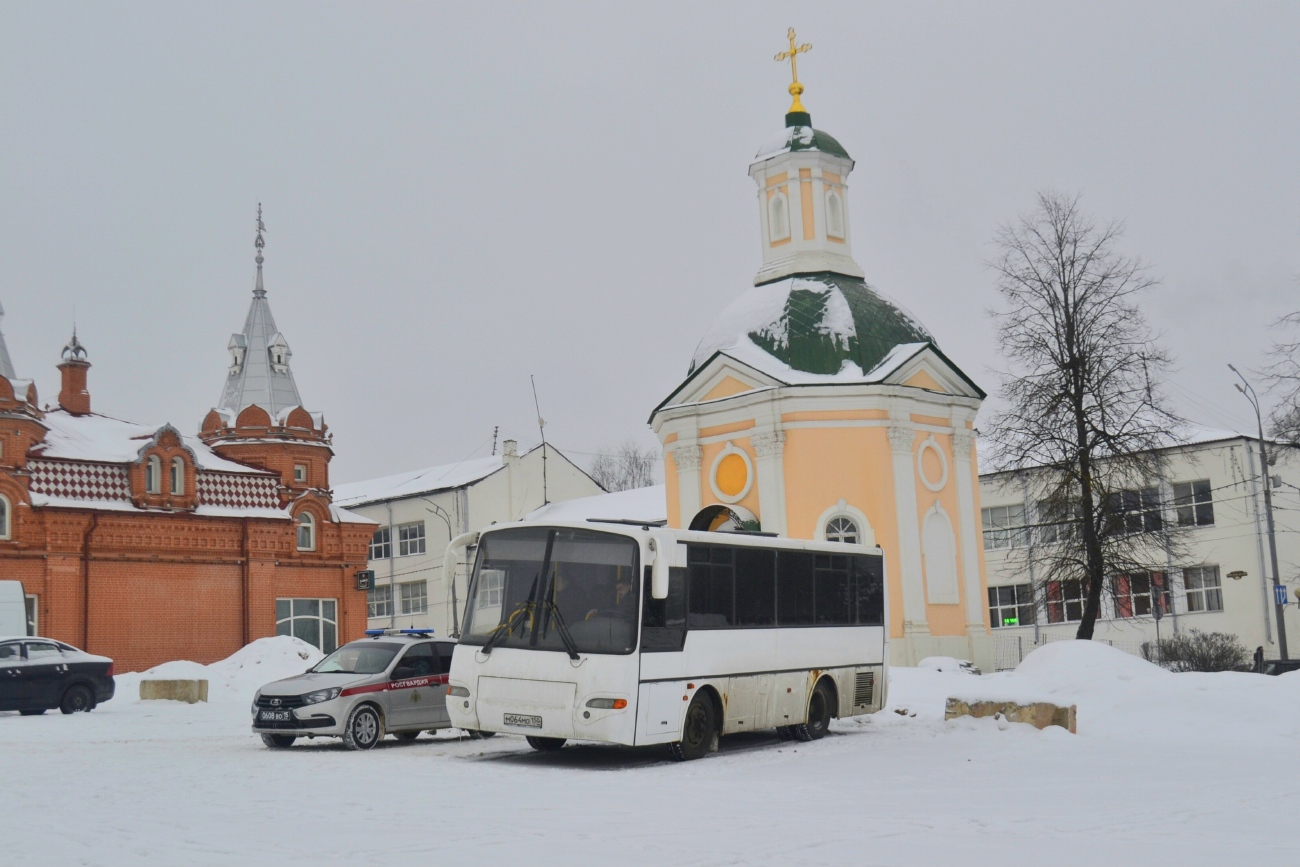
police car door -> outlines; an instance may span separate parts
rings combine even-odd
[[[437,666],[436,670],[440,687],[437,700],[435,702],[437,715],[441,724],[450,727],[450,722],[446,707],[448,676],[455,646],[453,642],[435,642],[435,653],[437,657]]]
[[[388,692],[388,726],[389,730],[431,728],[438,724],[438,705],[445,687],[440,684],[436,671],[438,661],[432,642],[424,641],[411,645],[392,671]]]

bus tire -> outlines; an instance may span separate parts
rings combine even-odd
[[[682,739],[669,746],[674,759],[678,761],[694,760],[702,757],[716,748],[718,730],[714,705],[709,695],[702,691],[695,695],[688,708],[683,724]]]
[[[833,701],[831,691],[824,680],[817,683],[809,700],[807,722],[791,727],[795,738],[803,743],[821,739],[827,733],[832,713]]]
[[[789,741],[793,739],[794,735],[792,731],[792,727],[787,725],[777,726],[776,733],[781,741]]]
[[[495,736],[497,733],[492,731],[472,730],[467,730],[470,738],[473,739],[487,739]]]
[[[527,736],[526,739],[529,745],[534,749],[543,752],[556,752],[563,748],[566,742],[565,738],[546,737],[538,736]]]

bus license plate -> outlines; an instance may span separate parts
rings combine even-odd
[[[534,715],[525,715],[506,713],[503,719],[504,724],[509,726],[524,727],[542,729],[542,717]]]
[[[286,722],[292,719],[291,711],[285,710],[263,710],[259,712],[259,722]]]

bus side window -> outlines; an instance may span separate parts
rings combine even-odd
[[[882,561],[879,557],[856,556],[851,559],[856,592],[857,612],[856,623],[866,625],[883,625],[883,574]]]
[[[662,600],[651,599],[650,566],[645,569],[642,635],[642,652],[680,651],[684,643],[686,631],[686,568],[670,568],[668,596]]]
[[[808,552],[778,551],[778,594],[777,621],[779,626],[811,625],[814,621],[814,555]]]

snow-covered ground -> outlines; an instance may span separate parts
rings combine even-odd
[[[317,655],[293,638],[264,639],[207,669],[211,703],[139,702],[137,674],[118,677],[118,697],[88,715],[0,716],[0,864],[657,864],[1295,864],[1300,858],[1300,672],[1275,678],[1243,674],[1170,674],[1103,645],[1059,641],[1034,652],[1015,673],[980,676],[915,669],[893,669],[887,711],[834,724],[830,737],[812,744],[787,744],[760,733],[724,739],[720,753],[692,763],[672,764],[661,750],[578,745],[544,756],[512,736],[474,742],[451,733],[355,754],[332,740],[270,752],[249,731],[249,701],[258,684],[303,670]],[[1078,735],[990,719],[942,721],[948,696],[1051,700],[1078,704]],[[196,676],[204,667],[171,662],[151,675]]]

